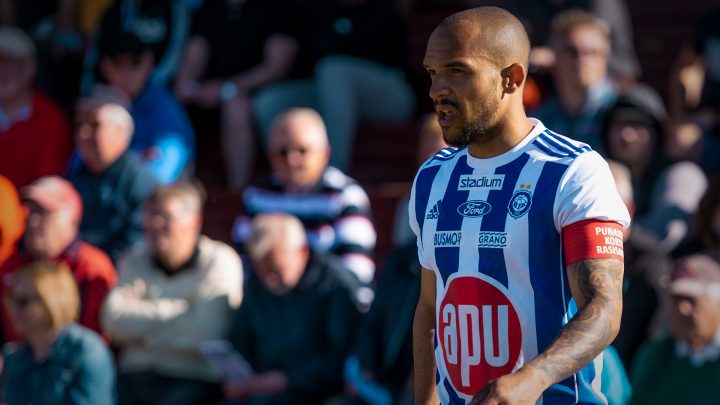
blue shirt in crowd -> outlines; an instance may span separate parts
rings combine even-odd
[[[194,159],[194,131],[188,116],[186,112],[173,95],[166,87],[148,83],[144,90],[132,104],[131,113],[135,128],[131,143],[130,149],[140,154],[159,183],[168,184],[176,181],[183,171],[188,163]]]
[[[99,335],[86,328],[76,324],[71,324],[60,333],[52,345],[49,357],[41,361],[36,361],[31,348],[28,344],[24,344],[6,357],[0,383],[0,401],[9,405],[32,404],[83,405],[115,403],[115,374],[112,356]]]

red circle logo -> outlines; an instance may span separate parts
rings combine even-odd
[[[456,391],[471,396],[477,392],[489,381],[512,372],[520,354],[522,342],[522,334],[518,315],[510,300],[500,287],[475,276],[461,276],[450,280],[440,307],[438,318],[438,339],[442,347],[443,358],[450,380]]]

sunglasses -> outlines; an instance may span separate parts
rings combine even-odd
[[[301,155],[301,156],[305,156],[309,151],[310,153],[310,149],[305,147],[301,147],[293,148],[284,147],[277,149],[276,153],[282,157],[282,158],[286,158],[288,157],[290,153],[295,152]]]

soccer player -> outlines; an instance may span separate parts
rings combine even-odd
[[[462,11],[445,19],[431,35],[423,62],[432,79],[430,92],[446,142],[457,147],[442,150],[421,167],[414,182],[409,209],[410,222],[418,241],[418,256],[422,265],[421,294],[414,319],[414,343],[416,404],[442,403],[447,404],[602,404],[607,402],[600,392],[601,352],[615,338],[620,320],[623,267],[622,236],[630,217],[616,190],[606,162],[586,145],[550,131],[540,121],[526,117],[522,103],[522,92],[527,75],[529,40],[521,23],[507,11],[491,6]]]

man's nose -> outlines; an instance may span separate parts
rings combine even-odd
[[[442,98],[448,96],[450,92],[446,80],[440,77],[432,78],[432,80],[429,92],[430,97],[433,101],[437,101]]]

